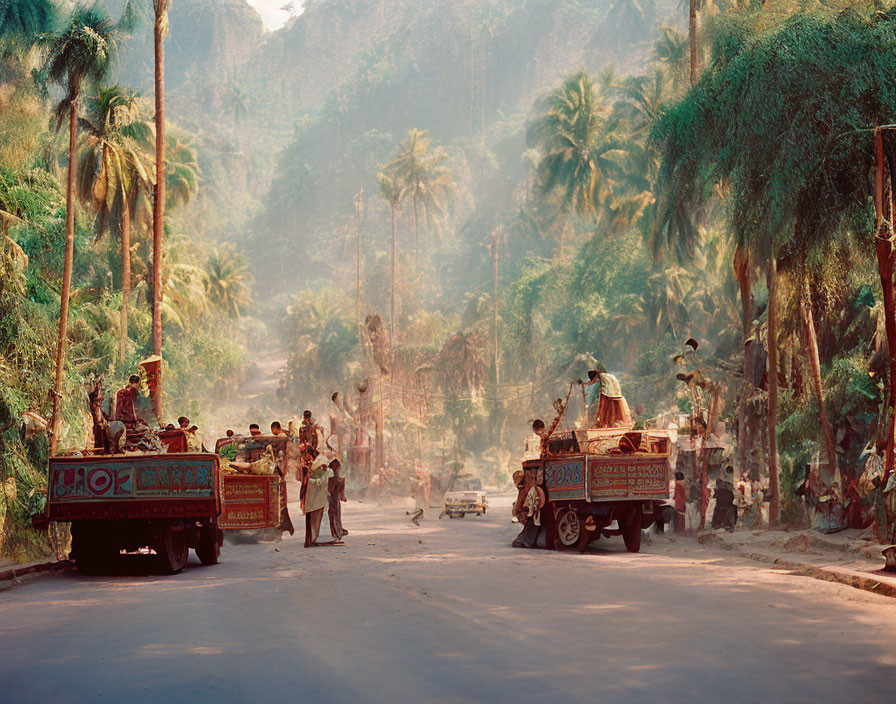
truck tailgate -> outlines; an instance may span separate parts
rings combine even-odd
[[[49,517],[54,520],[217,516],[220,512],[220,481],[218,456],[207,453],[71,457],[57,457],[50,460],[48,499]]]

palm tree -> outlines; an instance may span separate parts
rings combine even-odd
[[[56,114],[61,116],[67,107],[69,120],[69,153],[66,194],[66,238],[58,340],[51,426],[51,454],[55,454],[58,444],[59,403],[63,392],[63,372],[74,249],[74,190],[78,103],[83,81],[90,79],[99,80],[107,71],[114,46],[113,25],[108,16],[97,8],[88,8],[78,5],[74,9],[68,22],[60,33],[51,37],[45,68],[49,80],[64,86],[65,95]]]
[[[164,230],[165,192],[166,187],[165,168],[165,123],[164,100],[164,40],[168,30],[168,12],[171,0],[153,0],[154,18],[154,68],[156,147],[156,166],[153,217],[153,310],[152,331],[154,355],[162,356],[162,317],[161,312],[162,292],[162,242]],[[161,388],[159,388],[154,409],[157,418],[161,418]]]
[[[799,14],[775,30],[753,36],[744,51],[743,28],[721,29],[717,44],[729,48],[682,101],[667,111],[655,127],[664,151],[663,179],[670,188],[690,194],[708,192],[706,181],[724,184],[730,203],[730,225],[740,246],[747,249],[753,261],[766,263],[768,292],[770,523],[777,521],[777,469],[775,441],[777,358],[777,268],[779,260],[805,262],[808,268],[820,267],[829,257],[832,247],[850,232],[862,232],[868,219],[869,196],[874,195],[878,211],[877,254],[885,306],[892,314],[893,288],[892,230],[889,221],[881,166],[896,153],[892,145],[872,138],[872,130],[896,111],[893,82],[896,63],[887,43],[896,24],[892,14],[866,11],[826,16]],[[814,324],[807,308],[801,313],[808,343],[805,347],[817,396],[822,398],[820,373],[815,358]],[[871,72],[855,56],[868,51],[883,63]],[[826,428],[821,427],[829,462],[837,461]],[[896,326],[888,323],[886,332],[890,349],[896,349]],[[892,441],[888,439],[887,472],[893,467]],[[773,106],[766,98],[773,92],[776,96]],[[837,135],[836,146],[830,146],[831,135]],[[814,51],[802,51],[809,44]]]
[[[655,18],[656,12],[654,0],[612,0],[606,16],[605,22],[611,30],[617,44],[636,42],[639,37],[646,35]]]
[[[178,140],[169,152],[166,167],[166,188],[167,196],[166,207],[173,209],[185,206],[199,190],[199,180],[201,175],[196,148]]]
[[[133,205],[139,193],[152,185],[151,167],[143,145],[149,144],[151,126],[141,118],[139,105],[135,94],[118,86],[111,86],[100,90],[97,96],[87,100],[87,116],[80,121],[86,135],[82,142],[78,172],[77,187],[80,199],[91,204],[98,215],[97,238],[104,236],[110,219],[116,220],[120,229],[122,258],[122,300],[119,336],[119,361],[124,360],[128,331],[128,311],[131,286],[130,239]]]
[[[390,338],[390,350],[394,350],[394,334],[396,310],[395,292],[396,288],[396,212],[401,199],[402,190],[399,184],[389,176],[384,173],[378,173],[377,178],[381,194],[389,205],[390,211],[391,235],[390,260],[391,297]]]
[[[697,15],[706,0],[688,0],[689,18],[688,30],[689,46],[689,72],[690,82],[692,86],[696,84],[699,70],[698,59]]]
[[[547,195],[556,193],[562,208],[593,220],[597,220],[599,205],[610,188],[611,178],[623,172],[617,160],[621,157],[620,143],[615,134],[618,119],[609,117],[609,109],[586,73],[580,72],[571,76],[549,96],[544,105],[545,113],[529,126],[527,137],[530,144],[539,146],[545,152],[538,166],[537,175],[541,192]],[[563,245],[561,238],[561,257]]]
[[[451,169],[446,163],[448,159],[447,153],[439,147],[431,151],[431,141],[426,130],[410,129],[397,156],[386,166],[386,171],[402,190],[402,200],[410,199],[413,209],[415,246],[415,256],[419,265],[419,209],[423,209],[424,227],[428,230],[429,216],[437,212],[444,215],[450,202],[456,194],[456,187],[452,178]]]
[[[16,0],[16,2],[5,2],[0,5],[0,42],[29,47],[35,44],[40,35],[50,32],[54,25],[56,18],[56,4],[51,0]]]
[[[209,300],[231,317],[238,318],[251,301],[249,265],[243,256],[239,254],[232,244],[223,244],[212,251],[207,260],[205,268],[206,279],[205,286]]]
[[[654,45],[654,59],[667,70],[676,91],[681,90],[688,81],[689,61],[689,39],[674,27],[665,26],[661,28],[659,36]]]

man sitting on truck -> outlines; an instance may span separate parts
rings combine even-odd
[[[116,397],[116,404],[115,419],[124,423],[129,431],[135,428],[139,420],[136,413],[135,402],[140,395],[141,380],[139,375],[134,374],[129,377],[128,384],[117,392]]]

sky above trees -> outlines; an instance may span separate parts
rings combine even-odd
[[[283,9],[290,4],[287,0],[247,0],[259,13],[266,27],[272,31],[278,29],[283,26],[290,17],[292,13],[289,9]],[[302,0],[298,0],[292,3],[296,8],[295,13],[301,12]]]

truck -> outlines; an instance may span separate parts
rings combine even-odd
[[[154,551],[160,570],[168,574],[179,572],[187,561],[189,548],[193,548],[203,565],[218,563],[223,535],[218,523],[222,507],[222,480],[218,455],[212,453],[170,452],[161,454],[136,454],[60,456],[51,458],[49,466],[47,516],[51,521],[71,522],[72,552],[79,572],[89,574],[98,572],[123,550],[131,553],[145,547]]]
[[[219,524],[223,531],[262,531],[261,535],[272,532],[278,524],[285,499],[285,480],[292,448],[297,447],[286,435],[272,436],[261,436],[249,437],[227,437],[218,439],[214,448],[219,455],[223,448],[233,447],[232,459],[239,463],[250,464],[261,458],[268,446],[273,450],[280,474],[256,474],[226,471],[222,473],[222,513],[219,519]]]
[[[541,458],[524,461],[521,470],[529,476],[527,486],[536,486],[544,492],[544,505],[541,511],[541,522],[545,532],[545,547],[549,549],[582,552],[597,538],[621,535],[629,552],[640,552],[641,531],[658,522],[663,523],[664,508],[669,499],[671,441],[667,433],[661,430],[590,429],[568,431],[550,439]]]

